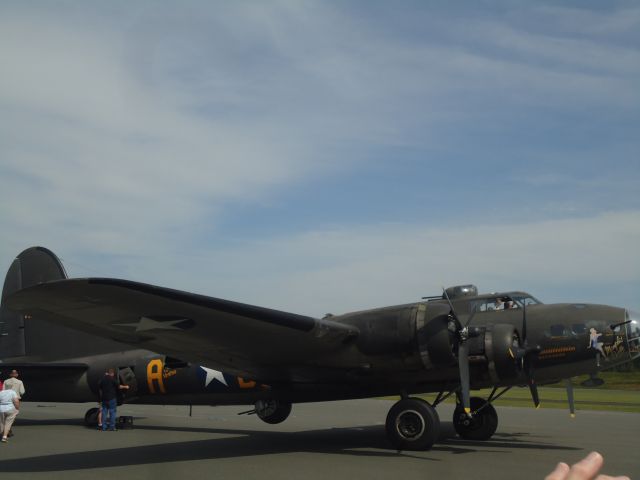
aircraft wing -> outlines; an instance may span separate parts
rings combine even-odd
[[[328,320],[313,318],[156,286],[124,280],[105,278],[67,279],[39,284],[13,293],[6,299],[8,308],[25,314],[25,321],[35,316],[92,334],[185,360],[222,369],[227,372],[261,380],[292,381],[292,372],[299,368],[322,367],[322,359],[330,357],[351,342],[359,333],[355,327]]]

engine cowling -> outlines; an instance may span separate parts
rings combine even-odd
[[[448,304],[437,302],[430,302],[357,312],[339,317],[340,321],[356,326],[360,332],[356,344],[360,352],[375,360],[380,359],[377,364],[388,370],[413,368],[421,366],[427,370],[456,368],[451,380],[457,380],[458,354],[461,325],[451,316],[451,309]],[[469,357],[473,359],[472,369],[485,368],[484,379],[494,384],[510,381],[518,377],[520,373],[517,362],[511,355],[520,342],[518,332],[512,324],[497,324],[486,326],[471,326],[472,334],[468,340]]]
[[[520,337],[516,328],[509,324],[496,324],[492,325],[470,328],[471,337],[467,340],[469,348],[469,356],[474,359],[474,365],[478,366],[484,363],[489,379],[495,384],[515,380],[520,374],[520,369],[513,353],[520,344]],[[457,352],[460,340],[459,330],[460,326],[450,317],[448,308],[440,308],[438,312],[431,311],[428,320],[421,322],[418,316],[418,340],[420,352],[424,366],[428,369],[453,367],[458,364]]]
[[[449,314],[450,310],[447,306],[441,305],[429,305],[429,314],[427,317],[424,311],[418,310],[417,321],[417,335],[420,353],[424,364],[427,369],[432,368],[441,368],[457,365],[457,360],[456,351],[457,347],[456,326]]]
[[[518,332],[513,325],[507,324],[495,324],[486,328],[483,335],[484,352],[483,353],[487,360],[487,367],[489,375],[492,381],[496,383],[516,379],[520,372],[516,360],[513,356],[514,347],[518,347],[520,343],[520,338]]]

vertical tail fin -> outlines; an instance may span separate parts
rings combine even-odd
[[[0,308],[0,358],[16,357],[26,355],[24,320],[23,316],[9,310],[5,306],[5,298],[15,291],[45,282],[68,278],[63,266],[54,253],[44,247],[31,247],[20,253],[12,263],[7,273],[3,287]]]

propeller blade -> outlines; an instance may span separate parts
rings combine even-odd
[[[534,376],[534,368],[532,362],[531,355],[532,351],[525,351],[523,357],[523,363],[524,371],[530,391],[535,408],[539,408],[540,404],[539,395],[536,382]]]
[[[461,392],[461,397],[462,405],[467,416],[471,416],[470,399],[470,376],[469,372],[468,349],[466,342],[461,342],[458,349],[458,359],[460,376]]]
[[[565,380],[565,384],[567,392],[568,404],[569,402],[570,416],[575,419],[575,408],[574,397],[573,386],[570,378]]]
[[[526,301],[527,300],[523,301],[523,311],[522,332],[522,342],[526,347],[527,337],[527,331],[526,310]]]
[[[467,328],[471,323],[477,311],[477,308],[474,306],[473,310],[465,325],[465,328]]]
[[[451,301],[448,294],[447,295],[446,289],[442,285],[443,295],[446,299],[450,307],[452,316],[458,321],[458,318],[456,314],[455,310]]]
[[[529,377],[528,382],[528,383],[531,394],[535,408],[539,408],[540,404],[539,396],[537,386],[534,379]]]
[[[463,408],[467,416],[471,418],[470,397],[470,378],[468,354],[468,347],[467,342],[469,334],[468,326],[471,322],[476,312],[476,308],[472,313],[463,328],[447,292],[445,288],[442,287],[444,299],[445,297],[451,309],[451,315],[455,321],[458,329],[458,336],[457,353],[458,359],[461,390],[461,400]]]

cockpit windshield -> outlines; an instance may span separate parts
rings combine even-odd
[[[473,303],[472,308],[480,312],[513,309],[523,308],[526,306],[543,303],[531,295],[519,293],[518,294],[512,293],[514,294],[498,294],[494,297],[484,298]]]
[[[510,295],[510,297],[517,305],[521,307],[536,304],[543,304],[539,300],[532,296],[528,295]]]

